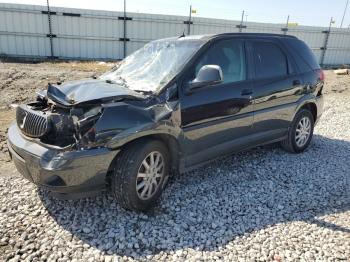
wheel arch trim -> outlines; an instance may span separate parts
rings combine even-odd
[[[136,132],[134,131],[131,132],[129,131],[124,132],[114,137],[107,145],[107,147],[113,150],[121,150],[131,143],[134,142],[145,139],[154,139],[163,142],[169,151],[171,158],[171,166],[173,171],[177,172],[180,164],[180,160],[182,157],[182,133],[181,129],[176,128],[168,126],[163,126],[162,128],[152,129],[145,130]]]
[[[312,113],[314,117],[314,121],[316,121],[318,114],[319,109],[318,108],[316,99],[313,97],[308,97],[303,100],[304,101],[299,101],[299,102],[295,110],[292,120],[294,119],[296,114],[301,110],[299,109],[308,109]]]

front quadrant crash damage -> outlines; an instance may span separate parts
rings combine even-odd
[[[157,99],[149,95],[145,95],[141,92],[137,92],[115,83],[103,80],[88,80],[70,82],[57,85],[49,84],[47,90],[39,92],[37,97],[37,101],[24,105],[17,106],[17,124],[24,135],[38,140],[42,143],[51,146],[56,146],[63,149],[76,149],[96,147],[105,143],[111,138],[127,128],[149,124],[152,124],[162,119],[168,119],[170,115],[177,103],[166,103],[159,105]],[[113,126],[113,119],[118,121],[118,129]],[[103,117],[101,125],[97,122]]]

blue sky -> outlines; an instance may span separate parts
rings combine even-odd
[[[335,26],[339,27],[346,2],[346,0],[338,0],[334,1],[326,0],[250,0],[186,0],[175,0],[171,1],[159,0],[127,0],[127,10],[132,12],[181,15],[188,15],[189,11],[189,4],[198,11],[195,16],[217,18],[240,20],[242,11],[245,10],[247,15],[245,19],[251,21],[281,23],[285,23],[287,16],[290,15],[290,21],[304,25],[327,26],[329,23],[330,17],[334,17],[335,21]],[[81,8],[107,10],[123,10],[123,0],[100,0],[96,1],[88,0],[50,0],[51,6],[59,6]],[[46,5],[46,0],[0,0],[0,2]],[[343,27],[348,27],[350,23],[350,4],[345,18]]]

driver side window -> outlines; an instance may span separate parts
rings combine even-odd
[[[207,50],[197,63],[195,67],[195,76],[203,65],[216,65],[220,66],[223,73],[223,83],[231,83],[241,81],[246,79],[246,68],[244,48],[243,41],[237,40],[231,39],[233,40],[224,40],[216,43]]]

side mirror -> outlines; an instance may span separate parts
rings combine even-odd
[[[216,65],[205,65],[200,68],[200,69],[195,79],[189,83],[189,86],[188,91],[206,86],[208,86],[218,84],[222,82],[223,80],[223,74],[220,66]]]

